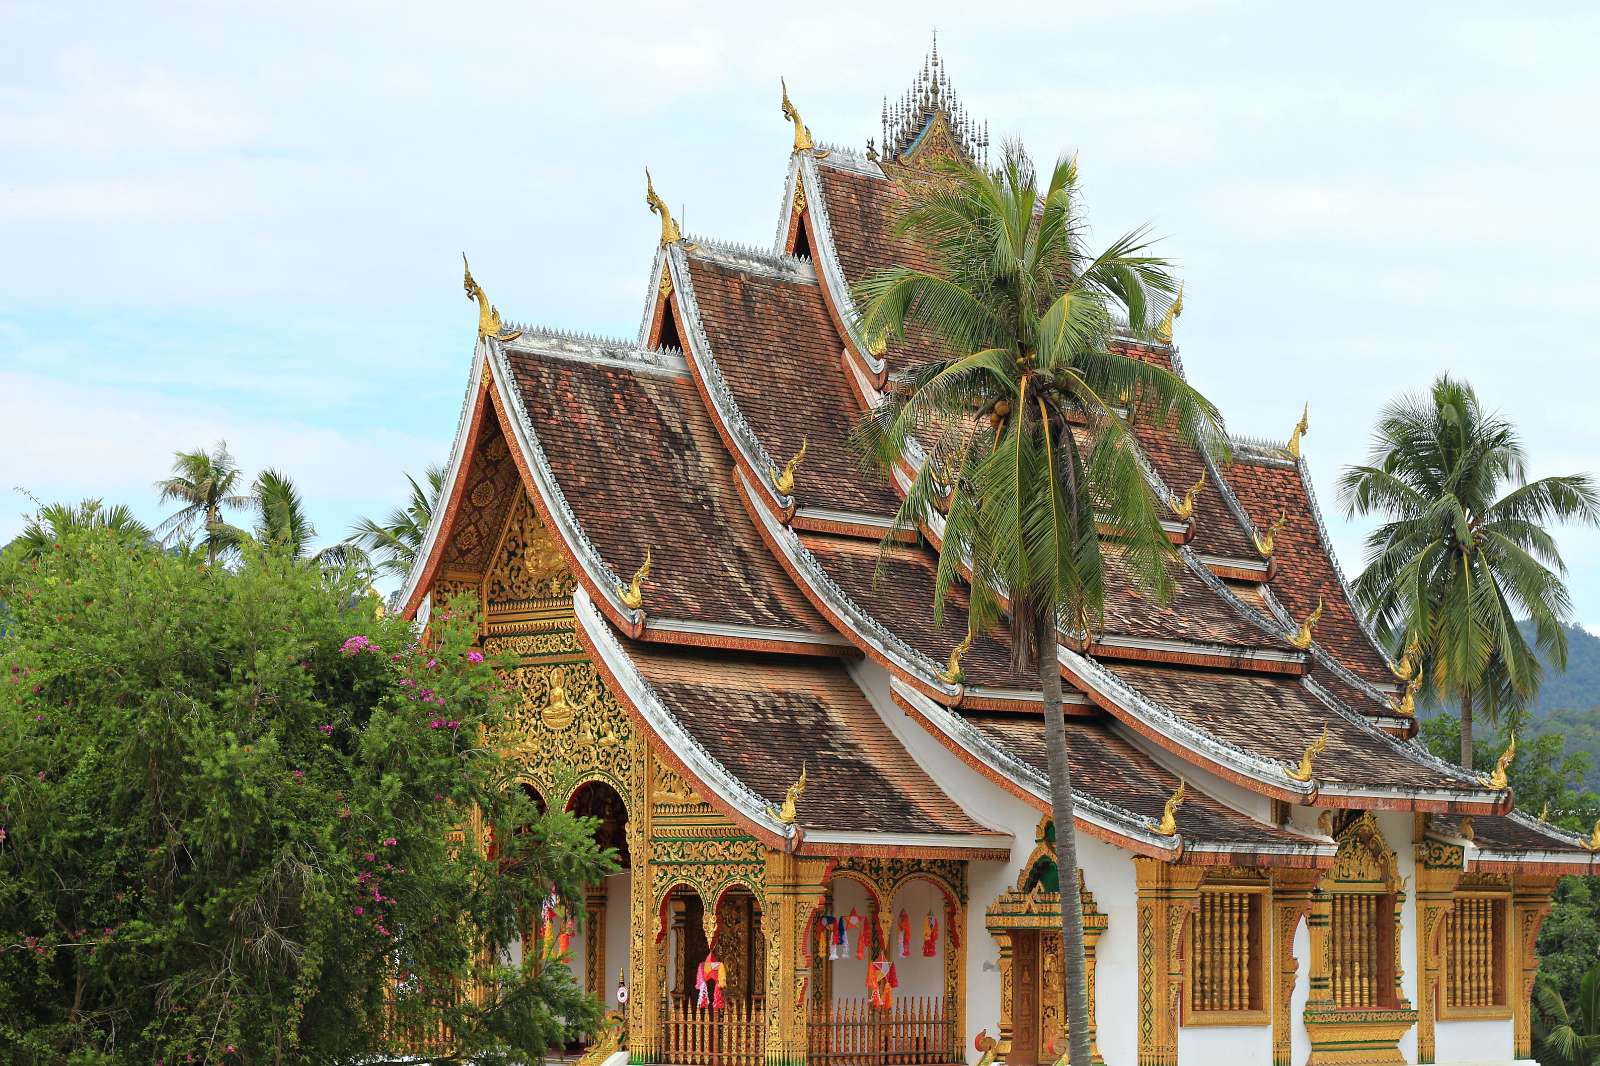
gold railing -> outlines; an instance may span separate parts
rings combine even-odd
[[[933,997],[900,997],[891,1008],[872,1007],[866,999],[818,1003],[811,1006],[808,1033],[807,1066],[934,1066],[963,1062],[960,1034],[956,1030],[954,1008],[948,999]]]
[[[1447,967],[1447,1004],[1453,1008],[1484,1008],[1504,1005],[1504,968],[1502,964],[1504,939],[1504,901],[1491,897],[1459,897],[1446,919],[1445,940]]]
[[[731,1002],[720,1010],[709,1007],[703,1008],[670,999],[663,1003],[660,1041],[657,1061],[670,1064],[692,1064],[696,1066],[763,1066],[765,1029],[761,1003]]]

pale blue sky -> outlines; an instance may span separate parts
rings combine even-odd
[[[1078,150],[1098,236],[1151,222],[1188,283],[1178,338],[1190,376],[1222,406],[1235,433],[1284,437],[1309,399],[1308,454],[1325,504],[1341,465],[1360,458],[1378,406],[1450,369],[1522,427],[1537,474],[1600,468],[1594,340],[1600,317],[1596,176],[1600,176],[1600,18],[1589,5],[1541,4],[1539,15],[1510,14],[1505,4],[1057,3],[1025,17],[984,4],[686,5],[101,4],[0,0],[0,526],[7,540],[30,505],[12,485],[48,500],[100,495],[162,518],[150,487],[176,451],[225,438],[249,471],[279,465],[299,480],[326,540],[402,499],[403,475],[444,457],[455,426],[476,318],[460,287],[460,251],[507,317],[630,337],[636,329],[657,224],[643,205],[643,166],[693,231],[760,245],[771,241],[791,136],[777,108],[780,73],[817,138],[859,145],[876,132],[881,96],[899,94],[920,65],[934,25],[956,90],[995,135],[1019,134],[1038,157]],[[1580,620],[1600,623],[1600,536],[1562,532]],[[1360,569],[1360,528],[1335,519],[1337,545],[1348,570]]]

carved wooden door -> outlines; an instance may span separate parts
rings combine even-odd
[[[1036,931],[1019,931],[1013,934],[1012,995],[1013,1012],[1012,1025],[1012,1050],[1006,1061],[1008,1066],[1036,1066],[1040,1059],[1040,937]]]
[[[1061,948],[1062,938],[1059,932],[1040,933],[1039,1028],[1038,1046],[1047,1061],[1053,1062],[1065,1052],[1066,1019],[1063,1013],[1064,1001],[1064,956]]]

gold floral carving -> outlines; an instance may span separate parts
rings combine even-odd
[[[491,614],[508,606],[539,600],[566,599],[577,586],[556,540],[544,527],[525,492],[518,492],[485,579],[485,597]]]
[[[1136,956],[1138,967],[1138,996],[1134,1013],[1140,1066],[1176,1066],[1179,1005],[1182,988],[1182,959],[1180,950],[1185,922],[1199,901],[1199,887],[1205,876],[1205,868],[1180,866],[1150,858],[1136,856],[1137,916]]]

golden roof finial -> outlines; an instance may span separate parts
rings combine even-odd
[[[801,775],[787,790],[781,807],[776,809],[768,805],[767,810],[769,815],[784,825],[793,825],[797,818],[797,805],[807,786],[807,768],[803,762]]]
[[[630,610],[637,610],[642,606],[643,598],[642,582],[649,576],[653,564],[650,550],[648,548],[642,565],[636,570],[627,586],[618,586],[617,591],[620,599]]]
[[[1509,768],[1515,757],[1517,743],[1514,731],[1510,736],[1508,745],[1497,760],[1492,773],[1485,775],[1480,775],[1480,783],[1494,790],[1504,790],[1509,787]]]
[[[511,341],[521,335],[521,331],[507,331],[504,327],[498,310],[491,304],[483,290],[473,278],[465,253],[463,251],[464,277],[464,289],[469,298],[478,302],[479,311],[478,334],[480,338],[494,338]]]
[[[1302,416],[1294,428],[1286,447],[1287,452],[1292,457],[1298,460],[1301,456],[1301,438],[1308,433],[1309,427],[1308,419],[1309,407],[1308,402],[1303,409]]]
[[[664,247],[682,241],[682,235],[665,203],[654,190],[650,171],[646,167],[647,183],[647,205],[652,212],[658,214],[661,220],[661,230],[660,245]]]
[[[1193,515],[1197,498],[1207,482],[1203,472],[1199,479],[1187,490],[1182,498],[1169,497],[1168,504],[1176,518],[1183,521],[1188,521]]]
[[[1550,805],[1547,799],[1543,804],[1537,820],[1547,823],[1549,819]]]
[[[781,470],[769,463],[769,470],[774,487],[781,496],[792,496],[795,484],[795,470],[804,461],[808,448],[808,438],[803,438],[800,448]]]
[[[1281,531],[1286,523],[1287,517],[1286,511],[1280,511],[1280,515],[1267,529],[1264,534],[1260,533],[1253,534],[1253,539],[1258,552],[1264,557],[1269,557],[1273,554],[1275,546],[1275,538]]]
[[[1417,659],[1420,649],[1418,637],[1413,633],[1406,644],[1400,661],[1396,664],[1391,666],[1391,671],[1397,679],[1403,682],[1410,682],[1417,673],[1418,665]]]
[[[1173,332],[1176,319],[1180,317],[1183,312],[1183,304],[1184,288],[1181,282],[1173,302],[1155,328],[1154,334],[1159,343],[1170,345],[1173,339]]]
[[[963,640],[952,649],[947,664],[946,669],[938,674],[939,679],[947,684],[954,685],[962,684],[964,680],[964,671],[961,666],[961,660],[965,653],[970,650],[975,636],[970,626]]]
[[[1298,767],[1284,771],[1289,778],[1298,782],[1309,782],[1313,775],[1313,768],[1316,758],[1321,755],[1328,745],[1329,731],[1326,723],[1321,734],[1307,746],[1300,759]]]
[[[1475,843],[1475,828],[1472,815],[1464,815],[1459,819],[1458,828],[1458,833],[1460,837],[1470,842]]]
[[[792,103],[787,93],[786,82],[780,77],[780,84],[782,88],[782,112],[785,118],[791,121],[794,125],[794,151],[809,150],[814,149],[814,143],[808,128],[803,122],[799,113]]]
[[[1421,673],[1415,673],[1406,685],[1402,697],[1396,700],[1392,698],[1389,705],[1392,711],[1404,717],[1413,717],[1415,713],[1415,699],[1422,682]]]
[[[1590,838],[1583,845],[1587,850],[1594,851],[1600,851],[1600,820],[1597,820]]]
[[[1186,791],[1186,781],[1180,777],[1178,788],[1165,803],[1162,816],[1159,822],[1150,824],[1151,830],[1159,835],[1169,837],[1177,834],[1177,825],[1176,814],[1185,797]]]
[[[1308,614],[1294,634],[1288,638],[1292,645],[1301,650],[1306,650],[1311,646],[1313,639],[1313,630],[1323,614],[1324,608],[1323,600],[1319,597],[1316,607]]]

